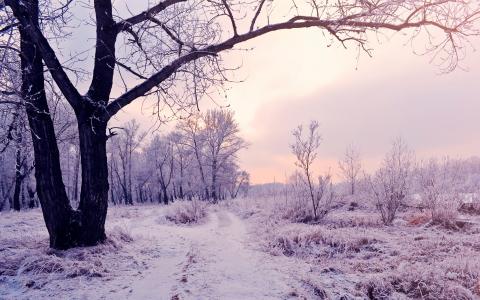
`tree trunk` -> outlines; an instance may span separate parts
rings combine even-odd
[[[133,201],[132,182],[132,154],[133,150],[131,148],[132,145],[130,143],[129,147],[128,158],[128,200],[130,205],[133,205]],[[132,141],[129,142],[132,143]]]
[[[106,239],[104,227],[107,209],[108,193],[108,179],[106,149],[106,123],[91,122],[90,115],[78,116],[82,175],[80,202],[78,212],[72,209],[63,183],[58,149],[53,122],[51,118],[44,89],[44,82],[42,58],[38,51],[25,32],[21,28],[22,66],[22,94],[26,102],[30,104],[26,106],[32,137],[35,159],[35,172],[38,197],[40,201],[45,221],[50,237],[50,247],[60,249],[65,249],[77,246],[89,246],[97,244]],[[39,9],[33,4],[31,9]]]
[[[184,195],[183,188],[182,184],[180,184],[179,191],[179,197],[180,199],[184,199]]]
[[[77,115],[79,132],[82,174],[82,178],[79,208],[78,209],[81,213],[82,234],[80,240],[83,245],[94,245],[106,240],[105,229],[105,222],[108,204],[108,192],[109,188],[108,177],[108,168],[106,146],[107,137],[106,134],[106,123],[91,120],[89,115]]]
[[[98,112],[97,103],[107,103],[110,91],[115,58],[112,56],[115,40],[113,21],[111,17],[111,2],[95,1],[97,16],[97,37],[96,60],[94,72],[94,82],[85,100],[75,93],[69,95],[71,101],[78,103],[79,107],[74,107],[78,120],[82,174],[82,178],[79,209],[75,210],[71,207],[62,177],[59,152],[54,126],[47,102],[44,83],[44,72],[41,51],[31,38],[27,27],[19,26],[20,35],[22,82],[21,93],[24,100],[31,133],[34,151],[36,188],[50,240],[50,247],[58,249],[66,249],[78,246],[88,246],[96,244],[106,239],[104,227],[106,217],[108,200],[108,174],[106,150],[106,122],[94,115]],[[29,26],[39,27],[39,0],[25,0],[19,5],[14,7],[14,15]],[[24,7],[28,15],[19,7]]]
[[[80,162],[81,160],[80,155],[78,147],[76,150],[76,154],[74,172],[74,179],[73,186],[74,184],[73,191],[73,199],[74,203],[78,203],[78,194],[79,182]]]
[[[116,203],[114,191],[113,186],[113,167],[112,169],[113,162],[112,164],[113,157],[113,153],[110,157],[109,168],[110,181],[109,183],[111,187],[110,188],[110,197],[113,204],[114,205],[118,204]]]
[[[166,186],[164,186],[162,185],[163,201],[164,204],[167,205],[168,205],[169,201],[167,190]]]
[[[216,159],[214,159],[212,165],[212,176],[211,191],[211,195],[214,202],[215,203],[216,203],[218,199],[217,190],[217,163]]]
[[[173,196],[172,197],[173,199],[177,199],[178,198],[177,191],[175,184],[175,182],[173,182],[172,185]]]
[[[29,208],[33,209],[34,208],[36,207],[35,196],[35,192],[28,184],[27,188],[27,192],[29,197]]]
[[[80,225],[77,216],[70,206],[61,174],[59,154],[53,123],[48,106],[44,86],[44,74],[42,56],[24,29],[20,27],[21,42],[22,96],[26,103],[26,110],[33,142],[37,191],[40,200],[45,222],[50,238],[50,246],[54,248],[65,249],[77,244],[77,239]],[[38,0],[26,1],[33,20],[38,25]]]
[[[20,211],[21,207],[20,198],[20,194],[22,182],[21,165],[22,165],[21,160],[21,152],[20,148],[16,148],[16,155],[15,176],[15,182],[13,200],[13,209],[16,211]]]

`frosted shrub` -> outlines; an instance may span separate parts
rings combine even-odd
[[[288,256],[311,256],[327,258],[339,257],[353,255],[360,252],[364,249],[373,245],[378,242],[375,238],[363,234],[359,234],[357,230],[349,228],[339,229],[333,229],[314,227],[297,227],[306,225],[294,224],[295,226],[279,232],[276,235],[270,246],[274,253],[279,252]]]
[[[431,214],[432,222],[438,224],[449,225],[453,225],[458,217],[459,201],[458,195],[452,194],[448,194],[442,196],[440,200],[434,205],[428,206]]]
[[[282,217],[290,220],[294,222],[307,222],[318,221],[322,219],[331,211],[335,198],[335,193],[334,193],[330,175],[320,176],[317,184],[312,184],[313,200],[311,199],[310,189],[305,182],[302,175],[296,172],[290,179],[288,187],[287,197],[283,205],[280,205],[281,213]]]
[[[433,223],[448,225],[452,225],[456,220],[461,203],[460,193],[455,189],[458,183],[459,173],[458,166],[448,159],[446,159],[441,163],[434,159],[432,159],[427,162],[422,162],[418,171],[418,181],[420,185],[420,192],[422,203],[428,210]]]
[[[294,219],[298,219],[297,214],[300,214],[300,221],[307,222],[312,220],[317,221],[325,216],[330,209],[330,205],[334,198],[333,188],[332,187],[331,176],[328,174],[324,176],[319,176],[316,184],[315,182],[312,170],[312,166],[317,156],[317,151],[321,141],[321,137],[318,131],[319,125],[317,121],[312,121],[309,126],[306,134],[300,124],[293,132],[295,142],[291,145],[291,149],[296,158],[295,164],[302,172],[295,175],[295,188],[294,195],[298,200],[293,207],[295,209],[294,214]],[[304,200],[310,201],[311,213],[305,211],[306,207]]]
[[[197,223],[205,217],[207,213],[207,204],[204,202],[198,200],[197,198],[193,198],[191,201],[185,200],[177,201],[172,204],[166,209],[165,218],[169,221],[173,222],[177,224],[186,224]]]
[[[394,221],[398,209],[402,206],[409,191],[410,178],[414,161],[413,154],[401,139],[397,139],[393,144],[391,150],[386,156],[380,169],[375,173],[373,177],[368,177],[367,179],[370,185],[370,190],[376,202],[376,207],[380,214],[384,224],[389,225]]]

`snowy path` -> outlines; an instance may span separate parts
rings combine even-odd
[[[123,298],[132,299],[287,299],[300,283],[290,277],[280,257],[273,257],[266,253],[253,249],[248,245],[249,235],[242,220],[230,212],[218,211],[210,214],[208,223],[200,226],[190,227],[157,226],[156,230],[148,229],[148,220],[144,224],[138,224],[134,231],[149,230],[150,237],[158,243],[158,259],[149,262],[149,269],[141,275],[130,278],[131,283],[119,291],[109,294],[106,298],[113,299]]]

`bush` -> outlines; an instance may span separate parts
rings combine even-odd
[[[280,216],[284,219],[289,220],[293,222],[312,223],[322,220],[333,208],[336,198],[330,176],[319,176],[317,185],[311,186],[312,190],[309,187],[305,182],[304,176],[296,172],[290,179],[288,184],[287,199],[279,204]],[[313,203],[312,200],[312,194],[313,196]]]
[[[430,209],[432,221],[433,224],[438,224],[447,227],[451,227],[455,225],[458,215],[458,205],[454,201],[446,200],[443,202],[438,204]]]
[[[410,180],[413,164],[413,152],[409,150],[405,143],[401,139],[397,139],[393,144],[390,152],[386,155],[381,168],[375,173],[373,177],[368,177],[367,180],[369,184],[371,193],[374,197],[376,201],[376,207],[380,214],[382,220],[385,225],[391,225],[393,222],[399,209],[404,203],[410,187]]]
[[[190,201],[186,200],[177,201],[173,203],[166,209],[165,218],[169,221],[173,222],[176,224],[191,224],[200,222],[207,214],[207,204],[195,198]]]
[[[457,218],[461,202],[461,195],[458,190],[458,186],[460,181],[459,170],[458,164],[448,159],[439,162],[435,159],[421,163],[418,172],[418,182],[420,186],[420,194],[423,206],[427,208],[431,217],[432,223],[450,227],[454,226]]]

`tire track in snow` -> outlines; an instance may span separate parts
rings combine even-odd
[[[207,226],[191,232],[189,237],[198,261],[190,266],[189,270],[184,274],[187,281],[180,284],[183,288],[183,292],[177,295],[181,299],[287,299],[294,289],[299,284],[289,276],[287,272],[283,272],[274,258],[268,254],[248,248],[248,235],[245,225],[241,219],[229,212],[220,211],[211,214],[211,219]]]
[[[298,299],[293,292],[302,289],[300,280],[292,278],[290,270],[283,265],[285,260],[249,247],[249,234],[243,221],[235,215],[229,212],[223,210],[210,213],[207,224],[191,227],[186,227],[156,224],[148,221],[136,227],[135,232],[147,232],[149,237],[156,243],[155,252],[148,261],[149,268],[140,275],[129,279],[132,283],[123,290],[107,296],[107,299],[149,299],[182,300],[193,299],[197,300],[210,299],[246,300],[291,299]]]

